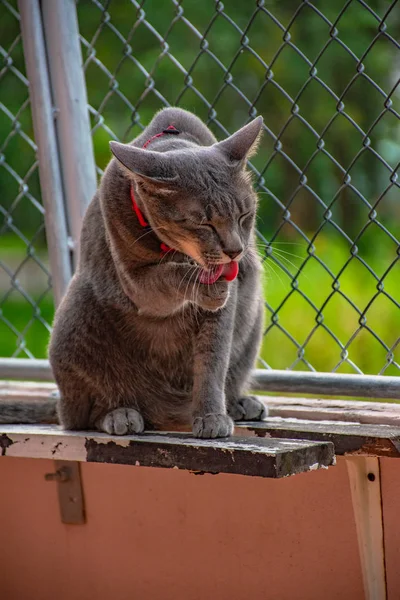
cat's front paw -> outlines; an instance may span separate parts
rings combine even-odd
[[[193,436],[200,438],[212,438],[227,437],[232,435],[234,427],[232,419],[227,414],[210,413],[200,417],[196,417],[193,422]]]
[[[143,432],[144,428],[144,422],[143,418],[139,412],[132,408],[119,408],[110,412],[99,422],[98,426],[100,430],[111,435],[123,435],[139,433]]]
[[[196,303],[206,310],[214,311],[218,310],[224,306],[229,296],[229,285],[227,281],[223,280],[220,280],[211,285],[203,284],[199,284],[200,286],[197,290],[197,295],[195,298]]]
[[[255,396],[244,396],[236,400],[228,403],[228,412],[234,421],[256,420],[257,421],[262,420],[267,417],[268,413],[266,406]]]

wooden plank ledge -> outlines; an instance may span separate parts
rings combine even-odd
[[[154,467],[183,469],[198,473],[226,473],[275,478],[280,478],[322,468],[335,464],[334,448],[331,442],[316,442],[312,441],[243,437],[234,437],[225,439],[209,440],[196,439],[186,433],[147,433],[135,436],[114,436],[93,432],[70,432],[53,425],[0,425],[0,441],[1,455],[11,457],[27,457]]]
[[[272,397],[259,396],[267,405],[269,413],[268,419],[261,423],[252,422],[237,424],[236,433],[239,437],[255,435],[272,438],[332,442],[335,446],[335,453],[341,455],[358,454],[368,456],[400,457],[400,403],[354,401],[348,400]],[[42,422],[56,422],[56,400],[54,394],[57,390],[55,384],[47,383],[17,382],[0,381],[0,412],[3,422],[14,423],[18,422],[18,409],[12,410],[12,405],[16,402],[23,403],[25,417],[29,406],[32,412],[32,423],[36,422],[33,418],[41,407]]]
[[[400,427],[383,424],[366,424],[324,420],[319,421],[291,418],[272,417],[260,422],[236,423],[239,436],[241,427],[248,433],[250,432],[260,437],[278,439],[283,438],[298,439],[314,441],[331,441],[334,445],[336,455],[355,455],[393,457],[400,458]]]

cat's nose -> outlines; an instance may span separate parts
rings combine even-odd
[[[224,252],[224,254],[228,256],[231,260],[233,260],[237,257],[243,252],[243,248],[239,248],[234,250],[229,250],[225,249]]]

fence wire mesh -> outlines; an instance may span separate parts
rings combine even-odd
[[[37,149],[33,136],[28,83],[25,72],[19,16],[15,2],[1,1],[0,6],[0,248],[0,356],[27,357],[31,358],[45,356],[53,309],[50,274],[48,268],[44,226],[44,211],[41,200],[38,172]]]
[[[139,133],[159,107],[176,104],[199,114],[220,138],[260,113],[265,119],[264,138],[252,167],[260,196],[259,245],[264,258],[266,277],[266,326],[260,362],[266,367],[346,372],[398,374],[400,366],[399,255],[400,214],[398,173],[400,154],[399,99],[400,52],[398,44],[400,19],[398,2],[350,0],[316,1],[256,2],[173,0],[163,3],[124,1],[79,0],[77,4],[97,163],[99,174],[108,160],[108,139],[128,141]]]

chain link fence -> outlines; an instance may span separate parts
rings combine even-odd
[[[38,173],[37,147],[33,137],[32,119],[29,95],[29,84],[26,76],[19,14],[15,3],[1,2],[0,8],[0,225],[0,355],[32,358],[45,355],[53,311],[53,302],[51,290],[51,278],[48,266],[44,219],[44,209],[42,204]]]
[[[109,157],[107,140],[129,141],[141,131],[159,107],[175,104],[194,111],[205,120],[220,138],[260,113],[265,119],[265,136],[252,166],[260,199],[259,241],[266,272],[266,326],[261,361],[264,367],[333,371],[399,374],[400,319],[398,286],[400,218],[398,168],[400,158],[399,91],[400,60],[398,2],[333,1],[329,3],[300,1],[238,3],[173,1],[161,5],[148,2],[79,1],[77,5],[98,170],[100,174]]]
[[[128,0],[77,0],[77,10],[97,169],[99,176],[110,158],[108,140],[129,141],[141,132],[156,110],[169,105],[179,105],[201,116],[220,139],[260,113],[264,116],[265,130],[259,151],[251,165],[260,199],[258,230],[258,242],[265,269],[266,323],[260,362],[265,368],[398,375],[400,366],[400,318],[399,271],[400,203],[398,172],[400,157],[400,51],[400,2],[379,0],[283,1],[220,2],[213,0],[169,0],[162,3]],[[18,20],[15,4],[1,3],[0,11],[13,17],[8,33],[11,41],[3,46],[5,65],[18,45]],[[24,336],[32,325],[29,320],[22,328],[3,312],[17,342],[14,354],[30,352]],[[20,137],[18,106],[10,114],[10,103],[5,105],[13,137]],[[6,202],[0,200],[9,231],[14,204],[7,187]],[[30,241],[36,234],[31,233],[25,251],[28,260],[41,263]],[[25,186],[18,190],[17,203],[33,203]],[[32,320],[48,327],[32,299]],[[14,268],[6,294],[15,289],[18,269]],[[14,75],[14,62],[5,67],[8,78]],[[27,169],[17,176],[27,185]]]

